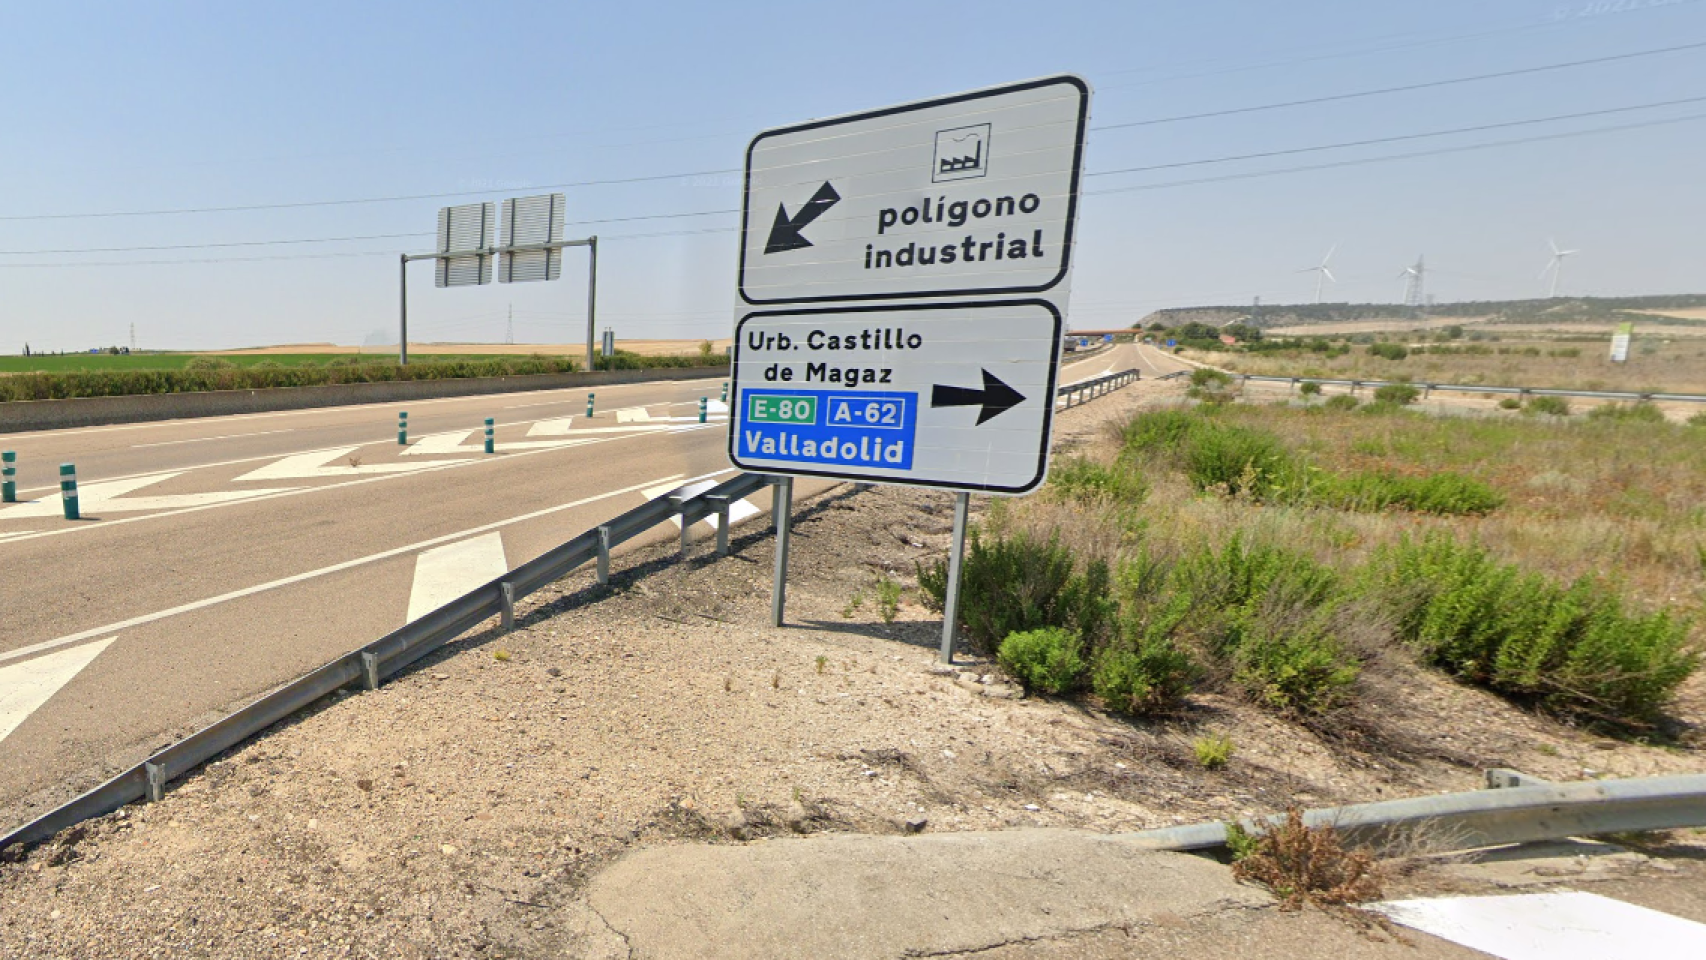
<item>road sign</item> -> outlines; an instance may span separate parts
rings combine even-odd
[[[1058,309],[1043,299],[787,309],[749,313],[736,325],[733,366],[734,396],[728,452],[735,466],[752,471],[821,476],[1013,494],[1031,490],[1045,478],[1062,323]]]
[[[499,276],[500,282],[520,282],[560,279],[563,248],[546,246],[541,249],[512,250],[507,248],[557,244],[564,239],[565,197],[562,192],[528,197],[503,200],[504,249],[501,253]]]
[[[1616,328],[1611,343],[1610,360],[1615,363],[1623,363],[1627,361],[1633,330],[1633,322],[1626,322],[1621,324]]]
[[[748,146],[738,292],[749,305],[870,300],[1004,296],[1050,292],[1057,304],[1063,302],[1070,264],[1090,88],[1079,77],[1057,76],[766,131]]]
[[[440,208],[438,222],[438,241],[435,260],[435,287],[489,284],[492,278],[492,251],[495,245],[497,219],[495,203],[486,202]]]

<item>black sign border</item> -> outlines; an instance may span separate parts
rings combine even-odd
[[[1001,296],[1044,292],[1057,286],[1070,273],[1090,92],[1088,82],[1074,75],[1064,74],[924,101],[764,131],[754,137],[747,147],[743,186],[737,292],[744,303],[755,307],[799,303],[852,302],[939,297],[992,295]],[[902,113],[1003,95],[1058,84],[1072,85],[1080,92],[1072,174],[1063,244],[1063,257],[1059,271],[1053,279],[1039,286],[1015,287],[996,287],[773,299],[752,299],[745,290],[745,272],[750,214],[750,194],[752,155],[759,143],[766,138],[828,127]]]
[[[755,473],[780,476],[810,476],[852,481],[1011,495],[1027,494],[1042,483],[1047,474],[1058,385],[1064,324],[1061,312],[1052,302],[1038,297],[1007,300],[984,300],[947,303],[896,304],[755,311],[742,317],[735,326],[730,375],[731,388],[727,450],[730,462],[739,468]],[[1021,486],[1006,486],[941,482],[880,475],[800,469],[787,469],[743,463],[737,453],[738,428],[742,418],[736,414],[741,409],[740,382],[741,343],[744,326],[749,320],[785,316],[813,316],[889,312],[1005,307],[1041,306],[1052,316],[1054,353],[1050,364],[1043,422],[1036,470],[1031,479]]]

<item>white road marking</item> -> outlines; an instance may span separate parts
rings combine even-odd
[[[332,450],[288,456],[236,478],[233,482],[306,478],[331,478],[415,471],[435,464],[418,462],[380,463],[374,464],[346,463],[334,466],[326,465],[332,460],[349,458],[361,447],[351,446]],[[412,447],[405,452],[415,452]]]
[[[404,455],[417,456],[484,454],[484,434],[476,430],[425,437],[418,443],[403,451]],[[567,437],[561,440],[545,441],[507,441],[494,444],[494,452],[510,452],[520,450],[554,449],[589,442],[584,438]],[[482,434],[476,439],[476,433]]]
[[[664,477],[535,511],[358,558],[177,606],[0,653],[0,662],[22,658],[43,651],[69,645],[104,634],[109,634],[191,612],[394,557],[418,552],[425,549],[623,495],[640,491],[674,477]]]
[[[108,647],[117,637],[109,638],[0,668],[0,741],[4,739]]]
[[[0,542],[8,538],[26,536],[35,531],[24,530],[18,531],[0,532]]]
[[[179,440],[148,443],[132,445],[131,449],[137,449],[220,440],[264,436],[290,432],[294,432],[295,428],[285,428],[285,429],[230,435],[194,438]]]
[[[1602,896],[1573,891],[1523,895],[1426,899],[1385,902],[1372,908],[1396,922],[1504,960],[1606,960],[1666,957],[1706,957],[1706,925]]]
[[[392,480],[439,470],[446,470],[492,463],[511,462],[515,458],[551,452],[562,447],[554,444],[551,448],[519,452],[507,461],[490,459],[463,459],[428,463],[413,474],[389,474],[315,486],[291,488],[234,502],[258,502],[279,497],[309,494]],[[39,538],[68,535],[86,531],[107,529],[116,526],[165,518],[227,506],[227,503],[214,503],[112,520],[97,524],[72,524],[56,529],[17,535],[8,540],[7,544]],[[629,436],[606,437],[584,442],[599,442],[628,439],[636,435],[629,431],[625,431]],[[667,428],[672,432],[683,432],[708,428],[695,425]]]
[[[652,418],[646,407],[635,407],[631,408],[619,409],[614,412],[618,423],[649,422]]]
[[[121,480],[81,484],[79,490],[80,511],[85,514],[166,510],[230,502],[283,492],[285,488],[274,488],[146,497],[125,497],[131,491],[178,476],[178,472]],[[0,509],[0,519],[61,516],[64,508],[60,497],[45,497]]]
[[[488,534],[427,550],[417,557],[406,622],[412,622],[476,588],[502,576],[509,571],[500,532],[495,531]]]
[[[677,491],[690,495],[696,495],[712,488],[715,484],[712,480],[706,479],[699,482],[683,485],[663,485],[641,491],[642,496],[650,501]],[[763,511],[744,500],[733,501],[729,506],[729,518],[731,527],[752,516],[759,514]],[[714,514],[702,519],[707,523],[715,530],[719,523],[718,517]],[[672,517],[671,522],[679,529],[681,525],[680,517]],[[711,477],[721,475],[714,473]],[[733,472],[727,470],[720,473]]]
[[[558,419],[541,420],[532,424],[527,434],[528,437],[539,436],[565,436],[569,433],[575,417],[566,417]]]

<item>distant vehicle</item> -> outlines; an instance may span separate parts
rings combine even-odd
[[[1063,352],[1076,352],[1078,348],[1078,340],[1071,337],[1067,337],[1063,339],[1062,348]]]

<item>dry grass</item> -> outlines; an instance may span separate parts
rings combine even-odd
[[[1197,358],[1239,372],[1261,375],[1359,379],[1407,379],[1424,382],[1565,389],[1653,392],[1706,393],[1706,343],[1698,339],[1664,341],[1638,329],[1628,363],[1611,364],[1608,343],[1547,340],[1504,340],[1479,344],[1489,349],[1513,351],[1503,355],[1435,354],[1415,352],[1401,361],[1369,355],[1365,345],[1354,345],[1348,355],[1330,358],[1306,351],[1283,354],[1206,354]],[[1547,356],[1577,349],[1580,356]],[[1441,346],[1464,347],[1466,341],[1455,341]],[[1524,355],[1523,350],[1538,350],[1539,356]]]
[[[1280,898],[1283,910],[1295,910],[1310,902],[1318,906],[1340,906],[1371,901],[1381,897],[1380,871],[1368,853],[1344,850],[1336,831],[1328,826],[1306,827],[1299,807],[1288,808],[1284,823],[1270,826],[1255,837],[1253,851],[1232,864],[1234,877],[1241,881],[1253,881],[1269,888]]]

